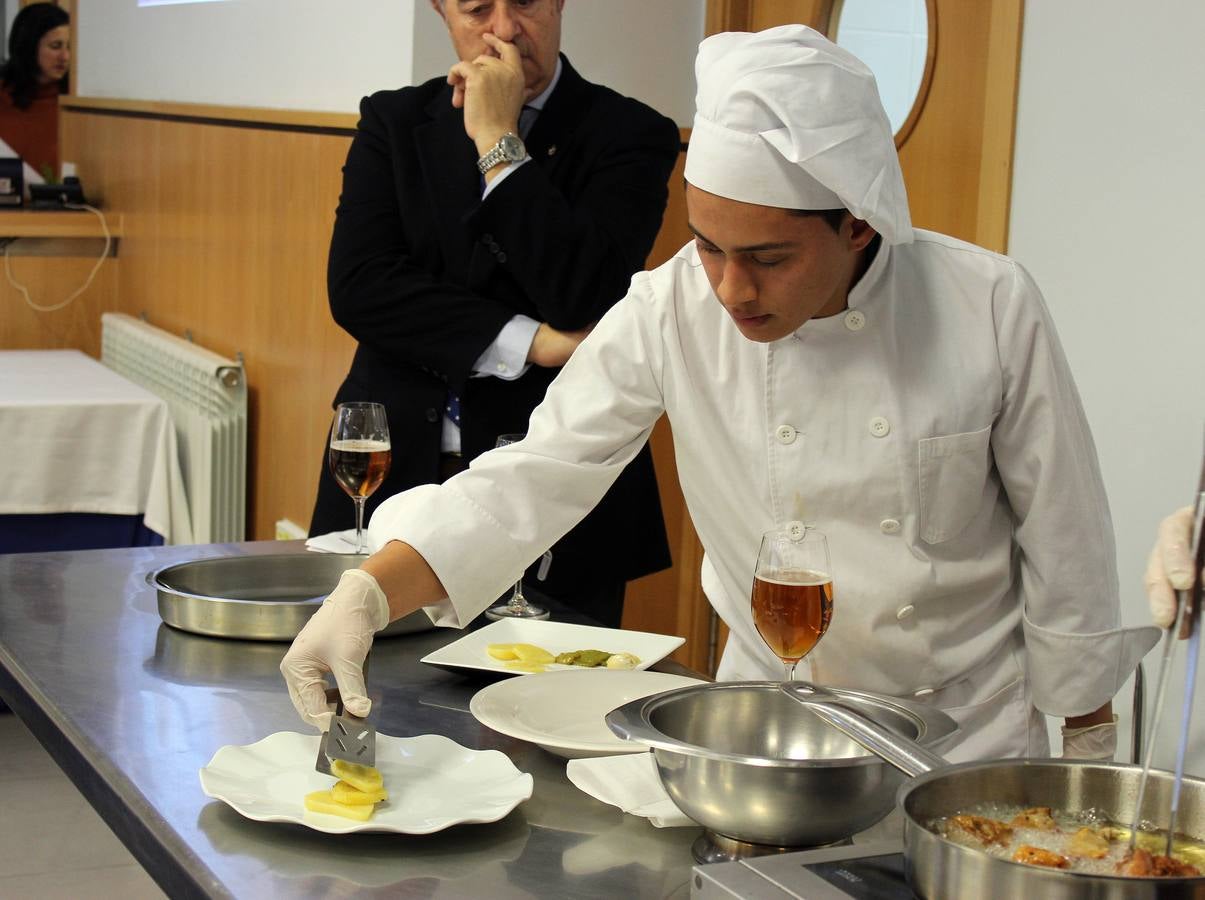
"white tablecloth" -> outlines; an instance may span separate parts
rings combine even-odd
[[[166,543],[181,544],[193,542],[173,423],[165,401],[74,349],[42,351],[0,351],[0,475],[0,514],[95,513],[143,516],[143,525],[163,536]]]

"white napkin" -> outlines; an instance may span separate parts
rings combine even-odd
[[[696,826],[696,822],[682,813],[666,793],[658,775],[652,751],[611,756],[569,760],[566,769],[567,778],[578,788],[602,802],[617,806],[627,813],[648,818],[655,827]]]
[[[307,550],[328,553],[354,553],[356,549],[356,533],[354,528],[346,530],[333,532],[308,538],[305,545]]]

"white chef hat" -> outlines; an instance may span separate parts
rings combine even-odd
[[[814,210],[844,208],[869,223],[889,243],[909,243],[913,238],[907,198],[892,132],[870,69],[855,57],[805,25],[786,25],[755,33],[720,33],[701,42],[696,62],[697,108],[685,166],[685,179],[697,188],[726,198],[773,207]]]

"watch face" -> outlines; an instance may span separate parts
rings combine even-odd
[[[499,141],[499,145],[506,159],[510,161],[517,161],[522,160],[525,156],[525,148],[523,143],[519,137],[513,134],[508,133],[503,135]]]

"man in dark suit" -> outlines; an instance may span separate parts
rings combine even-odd
[[[559,52],[563,0],[430,0],[446,23],[459,60],[446,77],[366,98],[347,162],[330,251],[327,285],[334,319],[359,341],[352,367],[334,402],[375,400],[386,406],[393,446],[392,472],[368,503],[368,513],[384,498],[415,485],[442,481],[493,446],[498,434],[525,432],[528,418],[556,374],[601,315],[625,293],[632,273],[643,268],[667,204],[667,181],[680,148],[676,125],[644,105],[583,79]],[[668,566],[669,555],[650,453],[646,446],[591,515],[553,547],[553,562],[543,590],[608,625],[619,625],[625,582]],[[353,525],[353,506],[323,466],[310,532],[318,534]]]

